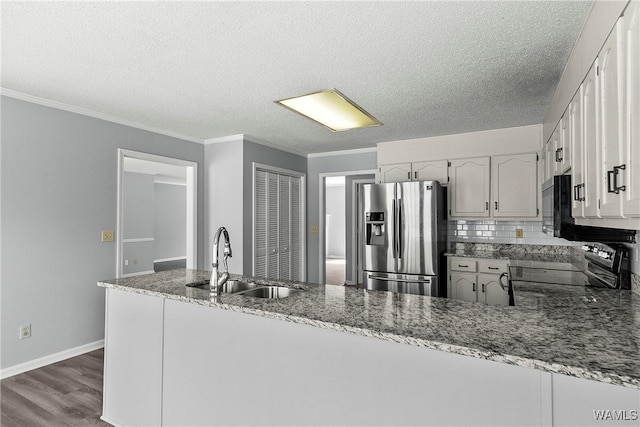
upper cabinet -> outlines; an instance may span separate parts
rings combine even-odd
[[[449,173],[450,183],[450,217],[488,217],[490,214],[489,210],[490,174],[490,161],[489,157],[481,157],[483,158],[461,159],[451,160]]]
[[[585,217],[599,217],[599,187],[598,183],[601,169],[601,162],[599,138],[597,138],[597,114],[596,109],[598,104],[596,96],[597,72],[597,60],[589,71],[583,83],[582,100],[583,120],[582,144],[584,148],[584,153],[583,174],[584,180],[582,197],[583,199],[583,213]]]
[[[493,217],[536,217],[538,213],[538,203],[537,154],[531,154],[496,156],[491,158],[491,177],[492,213]]]
[[[571,150],[571,167],[573,191],[572,198],[572,216],[575,218],[584,218],[583,204],[584,195],[584,173],[583,169],[584,159],[584,150],[582,144],[582,128],[583,124],[582,117],[582,96],[583,86],[581,85],[571,102],[568,109],[568,119],[569,135]]]
[[[378,171],[377,183],[403,182],[408,181],[423,181],[434,180],[438,181],[443,185],[448,185],[448,164],[447,160],[439,160],[435,161],[424,161],[420,162],[391,164],[379,166]]]
[[[623,154],[625,169],[617,171],[622,174],[618,182],[626,188],[622,193],[622,209],[624,217],[640,217],[640,211],[640,2],[635,1],[630,3],[625,13],[623,26],[624,30],[622,36],[626,54],[625,68],[626,75],[624,80],[626,84],[626,99],[624,104],[626,108],[625,121]]]
[[[624,141],[622,137],[624,133],[624,72],[624,50],[622,44],[623,18],[620,18],[616,26],[606,41],[599,54],[596,67],[598,113],[597,124],[598,136],[600,140],[600,152],[602,157],[599,184],[601,185],[600,192],[599,214],[603,217],[622,218],[622,197],[626,188],[622,183],[623,171],[627,169],[623,159]]]

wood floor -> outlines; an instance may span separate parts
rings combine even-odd
[[[48,426],[107,426],[111,425],[99,419],[102,409],[103,362],[104,354],[102,349],[85,354],[5,379],[0,382],[1,411],[0,426],[5,427]]]

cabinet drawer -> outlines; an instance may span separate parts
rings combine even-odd
[[[500,274],[504,272],[507,272],[509,264],[509,260],[478,260],[478,272],[485,273]]]
[[[451,269],[453,271],[461,271],[476,272],[476,260],[472,258],[460,257],[452,257],[450,261]]]

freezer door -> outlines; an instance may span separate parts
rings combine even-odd
[[[410,182],[398,183],[397,195],[398,215],[398,237],[399,241],[397,255],[397,273],[411,274],[434,275],[438,274],[438,233],[436,219],[440,210],[437,205],[440,193],[438,183],[433,181],[425,181],[423,182]]]
[[[361,201],[364,230],[363,270],[376,271],[395,271],[395,254],[397,250],[395,243],[395,228],[396,222],[395,217],[396,209],[395,190],[396,186],[393,182],[386,184],[366,184],[362,186]]]
[[[373,290],[387,291],[399,293],[404,293],[417,295],[432,296],[436,297],[439,296],[438,278],[436,276],[412,275],[374,272],[366,271],[364,284],[366,289]]]

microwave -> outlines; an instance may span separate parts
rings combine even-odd
[[[577,225],[572,215],[572,200],[573,195],[571,181],[571,175],[557,175],[542,184],[542,218],[543,232],[551,236],[573,241],[594,242],[617,242],[636,243],[636,230],[631,230]]]

